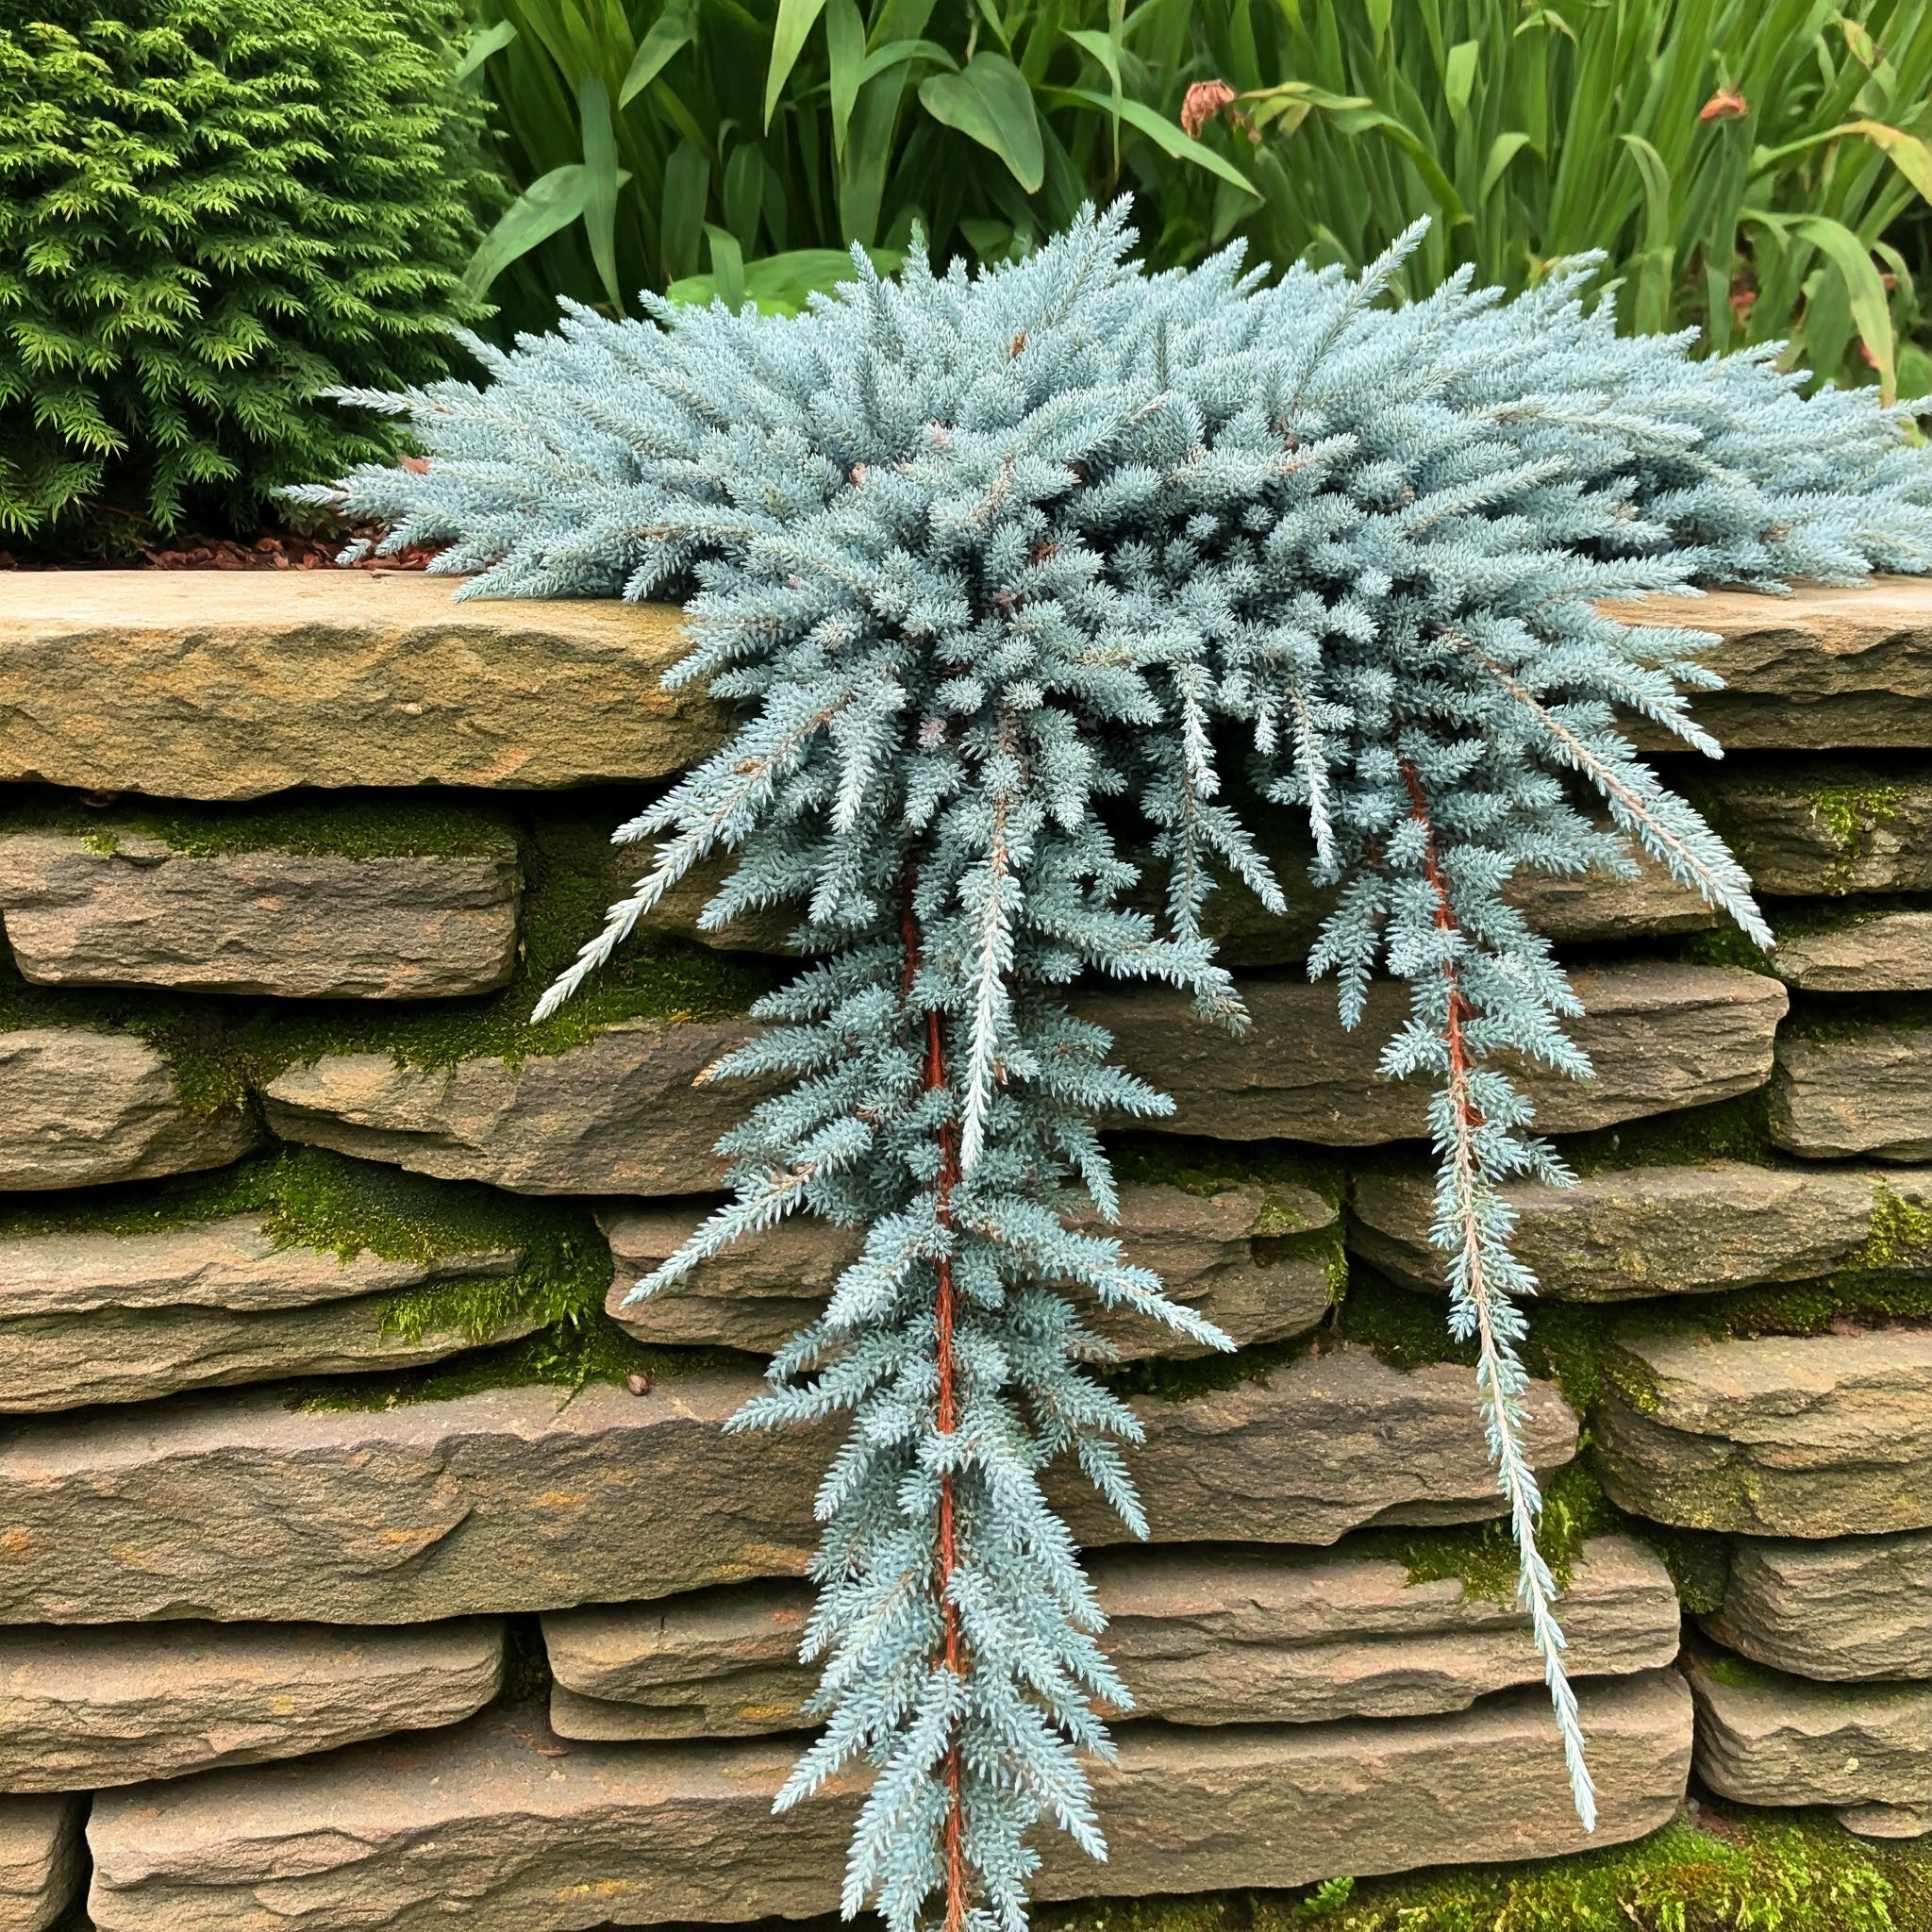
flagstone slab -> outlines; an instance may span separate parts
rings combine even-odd
[[[1159,1274],[1168,1294],[1214,1322],[1239,1347],[1279,1341],[1311,1329],[1326,1316],[1341,1264],[1339,1241],[1306,1239],[1338,1227],[1339,1209],[1312,1189],[1285,1183],[1237,1182],[1208,1194],[1160,1183],[1122,1186],[1120,1224],[1108,1228],[1091,1216],[1079,1224],[1085,1232],[1114,1235],[1127,1262]],[[634,1303],[626,1299],[640,1280],[676,1250],[705,1216],[702,1208],[625,1205],[599,1215],[616,1264],[606,1312],[646,1344],[722,1346],[772,1355],[818,1314],[837,1279],[860,1251],[857,1234],[799,1217],[735,1244],[666,1291]],[[1124,1359],[1208,1353],[1158,1323],[1129,1311],[1102,1309],[1090,1294],[1081,1298],[1089,1325],[1116,1343]]]
[[[1904,1163],[1932,1159],[1932,1024],[1900,1021],[1868,1020],[1784,1035],[1777,1042],[1770,1113],[1771,1134],[1777,1146],[1807,1159],[1843,1158],[1864,1156]]]
[[[1815,1539],[1878,1535],[1932,1526],[1932,1328],[1899,1327],[1811,1336],[1716,1340],[1700,1329],[1673,1327],[1621,1338],[1604,1357],[1610,1387],[1592,1411],[1593,1458],[1611,1500],[1637,1514],[1681,1526],[1761,1536]]]
[[[314,1247],[277,1244],[259,1214],[245,1213],[212,1222],[136,1233],[65,1232],[0,1240],[0,1413],[28,1413],[158,1398],[187,1389],[315,1374],[335,1374],[426,1363],[475,1345],[475,1337],[460,1324],[434,1324],[420,1332],[396,1330],[385,1320],[394,1293],[437,1283],[508,1274],[521,1257],[517,1249],[450,1255],[425,1261],[384,1259],[366,1249],[347,1258]],[[531,1332],[538,1324],[531,1316],[495,1330],[494,1341]]]
[[[1773,897],[1842,897],[1849,894],[1919,893],[1932,891],[1932,769],[1914,759],[1874,770],[1869,764],[1844,760],[1780,757],[1756,771],[1725,771],[1698,787],[1698,797],[1751,878],[1757,895]]]
[[[1377,1072],[1382,1051],[1408,1012],[1406,988],[1385,981],[1371,988],[1362,1023],[1351,1033],[1338,1024],[1333,985],[1274,978],[1240,982],[1254,1025],[1238,1041],[1192,1015],[1185,998],[1156,991],[1093,995],[1078,1010],[1112,1029],[1118,1058],[1177,1103],[1173,1117],[1139,1124],[1148,1128],[1227,1140],[1291,1139],[1337,1146],[1368,1146],[1426,1134],[1427,1083],[1390,1081]],[[1589,969],[1574,975],[1586,1016],[1571,1024],[1572,1038],[1591,1055],[1596,1077],[1582,1083],[1536,1073],[1521,1077],[1542,1132],[1588,1132],[1650,1114],[1702,1106],[1756,1090],[1771,1078],[1773,1040],[1790,1001],[1774,979],[1745,970],[1648,962]]]
[[[44,1932],[61,1920],[86,1885],[88,1867],[83,1832],[85,1802],[63,1796],[0,1797],[0,1932]]]
[[[1932,1169],[1851,1170],[1835,1167],[1770,1166],[1723,1159],[1591,1170],[1571,1189],[1515,1182],[1501,1191],[1518,1216],[1513,1250],[1535,1274],[1544,1299],[1600,1302],[1712,1292],[1753,1284],[1806,1281],[1864,1270],[1908,1275],[1932,1272],[1932,1242],[1914,1241],[1900,1231],[1932,1212]],[[1434,1176],[1418,1169],[1360,1174],[1350,1186],[1350,1251],[1398,1281],[1425,1291],[1445,1290],[1445,1256],[1428,1241],[1434,1215]]]
[[[317,572],[267,579],[247,573],[19,572],[0,583],[0,781],[42,780],[65,787],[208,801],[254,798],[295,787],[411,787],[430,784],[532,789],[663,778],[708,754],[723,738],[724,714],[698,691],[664,691],[659,675],[688,650],[678,611],[609,600],[452,600],[452,580],[415,573]]]
[[[84,1790],[147,1782],[231,1764],[251,1764],[323,1751],[403,1730],[432,1728],[466,1720],[495,1697],[502,1682],[503,1627],[500,1620],[487,1618],[379,1629],[311,1624],[225,1624],[191,1622],[0,1631],[0,1792]]]
[[[258,1141],[259,1131],[246,1109],[237,1104],[199,1112],[185,1104],[175,1072],[158,1048],[135,1035],[71,1025],[0,1030],[0,1191],[46,1191],[104,1185],[220,1167],[238,1159]]]
[[[1779,975],[1794,988],[1806,992],[1872,994],[1932,990],[1932,911],[1914,908],[1881,912],[1780,937],[1774,959]]]
[[[515,966],[520,878],[516,845],[506,832],[490,850],[471,854],[368,856],[264,850],[206,854],[181,851],[129,826],[106,820],[95,834],[24,830],[0,837],[0,914],[15,963],[30,985],[145,988],[288,997],[412,1000],[480,993],[506,983]]]
[[[752,1036],[749,1020],[618,1022],[577,1048],[515,1061],[486,1055],[434,1068],[402,1064],[387,1053],[335,1054],[284,1071],[264,1091],[264,1114],[277,1136],[442,1178],[475,1179],[519,1192],[663,1195],[705,1191],[724,1185],[726,1165],[712,1151],[719,1137],[741,1123],[759,1093],[750,1083],[693,1084],[708,1066]]]
[[[1186,1724],[1326,1721],[1342,1717],[1407,1717],[1458,1710],[1501,1689],[1541,1680],[1542,1665],[1517,1607],[1467,1591],[1457,1577],[1412,1581],[1401,1563],[1354,1553],[1346,1544],[1326,1556],[1287,1551],[1154,1549],[1095,1553],[1087,1567],[1108,1624],[1101,1641],[1133,1694],[1135,1716]],[[542,1626],[555,1679],[550,1722],[559,1735],[596,1741],[747,1735],[799,1729],[819,1673],[797,1657],[813,1594],[801,1583],[731,1587],[643,1605],[590,1607],[547,1614]],[[1668,1574],[1655,1554],[1625,1538],[1598,1538],[1583,1546],[1562,1597],[1567,1665],[1574,1677],[1623,1675],[1669,1665],[1680,1647],[1680,1609]]]
[[[728,1923],[834,1911],[859,1790],[849,1780],[774,1820],[770,1806],[795,1756],[785,1740],[589,1745],[558,1739],[535,1714],[491,1714],[431,1740],[356,1746],[331,1757],[102,1793],[91,1821],[92,1924],[103,1932],[419,1932],[460,1915],[495,1932],[575,1932],[608,1924]],[[1119,1762],[1093,1768],[1094,1797],[1111,1856],[1104,1867],[1050,1836],[1032,1893],[1043,1900],[1290,1886],[1440,1863],[1532,1858],[1639,1838],[1668,1821],[1680,1803],[1691,1748],[1690,1696],[1674,1672],[1584,1687],[1580,1702],[1602,1807],[1593,1839],[1577,1823],[1543,1693],[1507,1693],[1449,1717],[1308,1725],[1121,1726]]]
[[[214,1394],[18,1424],[0,1444],[0,1624],[77,1624],[186,1617],[394,1624],[663,1596],[721,1583],[801,1574],[818,1539],[810,1506],[839,1435],[832,1427],[727,1435],[722,1426],[764,1382],[752,1373],[661,1372],[644,1395],[595,1383],[575,1395],[538,1385],[381,1407],[294,1406],[279,1391]],[[1469,1369],[1445,1364],[1405,1374],[1351,1346],[1278,1367],[1270,1377],[1171,1401],[1135,1398],[1148,1440],[1129,1457],[1157,1541],[1330,1541],[1368,1521],[1472,1521],[1500,1511]],[[1574,1455],[1576,1421],[1549,1384],[1527,1391],[1526,1454],[1544,1472]],[[1128,1534],[1072,1476],[1051,1484],[1077,1534],[1098,1544]]]
[[[1697,1706],[1695,1769],[1699,1777],[1722,1797],[1757,1806],[1932,1806],[1932,1683],[1816,1683],[1730,1656],[1695,1649],[1687,1653],[1683,1666]]]
[[[1858,1536],[1823,1541],[1752,1538],[1732,1545],[1723,1603],[1716,1613],[1700,1621],[1724,1646],[1780,1670],[1821,1680],[1932,1679],[1932,1530],[1885,1536]]]
[[[1676,625],[1716,634],[1719,643],[1702,661],[1724,679],[1723,691],[1694,693],[1691,713],[1727,750],[1932,746],[1932,587],[1923,578],[1877,575],[1856,587],[1805,586],[1787,597],[1746,591],[1641,600],[1607,608],[1625,622],[1639,625]],[[1639,724],[1634,735],[1650,749],[1670,748],[1676,741],[1657,728]]]

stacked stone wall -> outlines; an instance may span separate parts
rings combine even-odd
[[[748,1100],[697,1077],[749,1032],[748,1004],[784,974],[782,924],[707,937],[682,893],[582,1004],[538,1026],[526,1015],[626,877],[605,830],[717,740],[718,713],[655,683],[680,647],[675,613],[597,605],[458,605],[420,576],[272,579],[71,573],[0,579],[0,1931],[89,1923],[106,1932],[342,1932],[472,1923],[500,1932],[811,1916],[834,1907],[856,1785],[774,1821],[769,1805],[812,1721],[800,1662],[814,1490],[833,1437],[724,1434],[769,1354],[827,1293],[850,1244],[804,1225],[720,1257],[681,1294],[625,1307],[623,1296],[693,1224],[721,1181],[712,1144]],[[1767,965],[1660,874],[1524,883],[1522,903],[1574,970],[1594,1080],[1528,1085],[1582,1185],[1519,1192],[1520,1250],[1540,1275],[1528,1424],[1608,1843],[1639,1839],[1674,1817],[1690,1786],[1746,1807],[1829,1806],[1865,1834],[1932,1831],[1932,591],[1897,584],[1657,612],[1719,627],[1729,689],[1702,708],[1734,757],[1695,772],[1673,759],[1755,874],[1781,945]],[[1108,1643],[1138,1702],[1094,1787],[1114,1856],[1105,1869],[1047,1844],[1040,1898],[1198,1893],[1563,1853],[1583,1845],[1511,1575],[1468,1362],[1445,1338],[1420,1095],[1375,1072],[1400,991],[1378,987],[1354,1036],[1300,968],[1324,907],[1304,889],[1277,922],[1233,894],[1216,913],[1257,1024],[1234,1043],[1160,995],[1095,991],[1085,1006],[1179,1106],[1168,1132],[1116,1135],[1126,1246],[1241,1344],[1210,1360],[1127,1316],[1105,1320],[1148,1441],[1135,1459],[1152,1536],[1138,1546],[1071,1479],[1056,1486],[1111,1620]]]

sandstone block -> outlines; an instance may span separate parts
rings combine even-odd
[[[1411,1583],[1401,1564],[1346,1551],[1332,1554],[1155,1549],[1097,1553],[1088,1567],[1109,1626],[1102,1641],[1134,1694],[1134,1715],[1181,1724],[1323,1722],[1343,1717],[1409,1717],[1463,1709],[1486,1694],[1542,1678],[1525,1618],[1513,1607],[1466,1593],[1457,1578]],[[803,1585],[744,1585],[647,1605],[573,1610],[545,1616],[544,1632],[557,1686],[550,1715],[559,1735],[594,1740],[743,1735],[798,1728],[818,1672],[796,1661],[811,1592]],[[1626,1675],[1670,1664],[1680,1646],[1680,1609],[1669,1576],[1654,1554],[1624,1538],[1600,1538],[1585,1546],[1564,1597],[1562,1615],[1573,1676]]]
[[[235,1106],[208,1113],[192,1112],[182,1100],[174,1072],[155,1046],[135,1036],[73,1025],[0,1030],[0,1191],[56,1190],[153,1177],[222,1166],[236,1160],[256,1143],[259,1133],[244,1109]]]
[[[1724,592],[1692,598],[1657,598],[1608,608],[1627,624],[1678,625],[1715,633],[1721,641],[1704,660],[1724,679],[1724,690],[1694,696],[1694,715],[1728,750],[1921,746],[1932,745],[1932,591],[1923,579],[1881,576],[1857,587],[1807,586],[1789,597],[1752,592]],[[1638,730],[1639,741],[1657,749],[1676,741],[1651,726]]]
[[[1836,1158],[1867,1155],[1885,1160],[1906,1162],[1932,1159],[1932,1025],[1874,1021],[1850,1027],[1785,1036],[1778,1041],[1771,1109],[1771,1132],[1777,1145],[1807,1158]]]
[[[1535,1273],[1545,1299],[1599,1302],[1713,1291],[1757,1283],[1804,1281],[1871,1266],[1894,1274],[1921,1274],[1932,1265],[1932,1247],[1897,1241],[1891,1233],[1900,1208],[1932,1209],[1932,1170],[1859,1172],[1830,1168],[1772,1168],[1729,1159],[1591,1171],[1571,1190],[1524,1182],[1503,1190],[1519,1215],[1514,1252]],[[1433,1216],[1433,1177],[1417,1171],[1357,1174],[1351,1188],[1350,1248],[1381,1271],[1413,1287],[1439,1291],[1445,1288],[1444,1257],[1427,1239]]]
[[[591,1926],[805,1916],[836,1908],[846,1838],[859,1796],[849,1782],[774,1821],[769,1807],[794,1755],[782,1740],[590,1746],[558,1740],[533,1716],[488,1716],[421,1746],[364,1745],[324,1758],[102,1794],[89,1830],[96,1869],[89,1905],[100,1932],[418,1932],[461,1913],[497,1932],[568,1932]],[[1382,1723],[1224,1727],[1123,1726],[1118,1764],[1094,1768],[1094,1791],[1111,1858],[1104,1868],[1051,1839],[1033,1891],[1043,1899],[1301,1885],[1330,1875],[1403,1870],[1437,1862],[1527,1858],[1583,1847],[1545,1699],[1537,1691],[1507,1694],[1454,1716]],[[1680,1802],[1690,1747],[1690,1697],[1674,1673],[1585,1688],[1581,1702],[1603,1806],[1595,1844],[1633,1840],[1667,1821]]]
[[[249,1764],[323,1751],[403,1730],[432,1728],[468,1719],[495,1696],[502,1677],[503,1628],[498,1620],[481,1619],[374,1630],[300,1624],[275,1625],[183,1623],[69,1629],[27,1628],[0,1633],[0,1791],[44,1792],[124,1786],[232,1764]]]
[[[1401,1372],[1357,1345],[1341,1344],[1277,1367],[1267,1376],[1184,1400],[1137,1396],[1131,1406],[1146,1432],[1146,1444],[1130,1457],[1154,1541],[1326,1543],[1367,1523],[1441,1523],[1477,1520],[1502,1511],[1484,1434],[1476,1416],[1473,1371],[1451,1363]],[[1526,1391],[1525,1450],[1536,1468],[1547,1470],[1568,1461],[1575,1451],[1577,1421],[1552,1385],[1537,1381]],[[1091,1546],[1129,1541],[1126,1530],[1090,1489],[1057,1471],[1048,1478],[1048,1492],[1082,1541]]]
[[[253,575],[16,573],[0,589],[0,779],[206,800],[248,799],[293,787],[453,785],[546,789],[664,777],[708,752],[723,737],[722,714],[701,692],[662,691],[658,676],[687,650],[676,611],[603,600],[452,602],[448,578],[321,573],[267,580]]]
[[[1807,897],[1932,891],[1932,773],[1920,764],[1878,775],[1857,764],[1779,759],[1770,771],[1724,778],[1709,787],[1706,804],[1760,895]]]
[[[108,823],[93,840],[50,830],[0,835],[0,911],[16,963],[29,984],[60,986],[155,986],[211,992],[308,998],[420,999],[482,992],[506,983],[514,968],[520,884],[515,842],[504,835],[493,850],[458,856],[349,856],[266,850],[204,856],[175,850],[156,837]]]
[[[647,1397],[595,1384],[574,1397],[535,1386],[375,1410],[294,1408],[269,1392],[178,1399],[170,1405],[21,1424],[0,1447],[0,1623],[102,1623],[164,1617],[346,1622],[390,1624],[669,1595],[721,1583],[801,1574],[817,1537],[809,1507],[836,1440],[831,1428],[725,1436],[721,1426],[763,1382],[748,1373],[661,1374]],[[1446,1365],[1405,1374],[1347,1347],[1185,1402],[1137,1401],[1149,1439],[1131,1457],[1157,1541],[1329,1541],[1366,1521],[1468,1521],[1499,1511],[1469,1370]],[[1546,1471],[1574,1454],[1576,1421],[1551,1387],[1536,1382],[1529,1391],[1528,1453]],[[1094,1543],[1123,1541],[1126,1533],[1070,1480],[1058,1484],[1076,1531]]]
[[[1812,1337],[1715,1341],[1699,1330],[1664,1329],[1622,1339],[1607,1359],[1613,1385],[1592,1415],[1594,1451],[1606,1488],[1620,1506],[1658,1522],[1757,1536],[1820,1538],[1874,1535],[1932,1526],[1932,1329],[1895,1328]]]
[[[750,1021],[637,1021],[612,1025],[585,1046],[516,1063],[483,1056],[445,1068],[399,1067],[388,1054],[332,1055],[283,1072],[265,1090],[268,1123],[279,1136],[447,1178],[477,1178],[519,1191],[659,1195],[708,1191],[721,1185],[724,1166],[709,1150],[758,1096],[742,1083],[692,1087],[697,1074],[749,1036]],[[1371,1144],[1422,1134],[1427,1097],[1417,1084],[1387,1082],[1375,1071],[1382,1045],[1404,1011],[1405,994],[1394,985],[1375,988],[1363,1026],[1346,1034],[1336,1020],[1332,987],[1250,980],[1241,985],[1257,1024],[1241,1042],[1191,1017],[1185,1001],[1157,992],[1099,994],[1081,1008],[1114,1029],[1120,1058],[1176,1098],[1179,1112],[1158,1128],[1229,1140],[1289,1138],[1337,1145]],[[1776,980],[1739,970],[1655,964],[1594,969],[1576,977],[1590,1014],[1574,1030],[1598,1068],[1591,1083],[1526,1077],[1546,1131],[1582,1131],[1655,1112],[1707,1104],[1760,1087],[1770,1075],[1772,1038],[1789,998]]]
[[[1720,1795],[1746,1804],[1772,1806],[1932,1806],[1932,1684],[1820,1684],[1726,1656],[1690,1651],[1684,1666],[1697,1707],[1695,1768],[1700,1778]]]
[[[595,1384],[572,1399],[554,1388],[527,1387],[373,1410],[291,1408],[284,1395],[254,1391],[22,1424],[0,1446],[0,1623],[95,1623],[184,1617],[394,1624],[671,1592],[727,1580],[801,1572],[815,1539],[808,1505],[832,1446],[827,1432],[724,1437],[720,1426],[762,1382],[749,1374],[661,1377],[648,1398]]]
[[[1255,1025],[1239,1042],[1191,1015],[1185,999],[1154,991],[1093,996],[1081,1010],[1114,1030],[1118,1058],[1177,1101],[1174,1117],[1143,1124],[1158,1130],[1233,1140],[1286,1138],[1347,1147],[1424,1135],[1427,1093],[1420,1082],[1389,1082],[1376,1072],[1383,1046],[1407,1014],[1407,991],[1391,982],[1373,987],[1363,1023],[1352,1033],[1341,1029],[1330,985],[1271,980],[1241,983]],[[1789,998],[1776,981],[1743,970],[1660,964],[1591,968],[1574,978],[1588,1016],[1573,1024],[1573,1036],[1592,1057],[1596,1077],[1585,1083],[1529,1074],[1522,1079],[1544,1132],[1582,1132],[1649,1114],[1707,1104],[1761,1087],[1770,1076],[1773,1038]]]
[[[520,1259],[517,1250],[452,1255],[426,1261],[391,1261],[365,1250],[350,1258],[311,1247],[276,1245],[259,1216],[251,1212],[216,1222],[133,1234],[77,1232],[0,1240],[0,1413],[23,1413],[150,1399],[188,1389],[305,1374],[339,1374],[431,1361],[475,1344],[462,1328],[438,1327],[408,1340],[382,1330],[383,1296],[439,1281],[508,1274]],[[502,1335],[531,1332],[528,1321]]]
[[[741,1121],[758,1094],[747,1082],[693,1087],[697,1074],[750,1036],[749,1021],[636,1021],[615,1024],[580,1048],[514,1063],[486,1055],[435,1069],[400,1065],[388,1053],[330,1055],[282,1073],[264,1090],[266,1118],[278,1136],[444,1178],[471,1178],[526,1193],[679,1194],[716,1189],[724,1178],[724,1165],[711,1151],[719,1136]]]
[[[1774,959],[1781,977],[1799,991],[1832,993],[1878,993],[1932,990],[1932,911],[1904,910],[1878,913],[1781,938]]]
[[[1905,1805],[1869,1804],[1848,1807],[1839,1812],[1839,1821],[1847,1830],[1863,1837],[1884,1840],[1910,1840],[1932,1834],[1932,1805]]]
[[[1093,1218],[1083,1224],[1091,1232],[1115,1234],[1128,1261],[1159,1274],[1170,1295],[1199,1310],[1242,1346],[1281,1340],[1316,1326],[1331,1305],[1330,1274],[1340,1248],[1297,1240],[1292,1252],[1283,1252],[1282,1240],[1335,1227],[1339,1211],[1312,1189],[1278,1183],[1241,1182],[1207,1195],[1162,1184],[1122,1186],[1120,1226],[1107,1230]],[[673,1290],[628,1305],[626,1298],[639,1280],[677,1249],[702,1218],[699,1210],[626,1205],[599,1215],[617,1265],[606,1312],[645,1343],[721,1346],[772,1354],[818,1313],[839,1275],[859,1252],[856,1234],[796,1218],[708,1261]],[[1154,1355],[1189,1356],[1206,1352],[1150,1320],[1125,1311],[1102,1309],[1089,1298],[1088,1320],[1131,1360]]]
[[[81,1890],[87,1875],[83,1835],[83,1802],[65,1797],[0,1797],[0,1932],[43,1932],[61,1919]]]
[[[1723,1605],[1704,1626],[1724,1645],[1776,1669],[1820,1680],[1932,1679],[1932,1531],[1817,1541],[1751,1539],[1734,1545]]]

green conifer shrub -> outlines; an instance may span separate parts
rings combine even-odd
[[[443,372],[448,326],[478,312],[458,280],[475,238],[472,203],[485,190],[475,109],[454,77],[463,10],[454,0],[28,0],[0,20],[0,537],[67,549],[122,549],[189,525],[246,532],[275,485],[397,452],[394,431],[344,416],[314,397],[327,384],[418,382]]]

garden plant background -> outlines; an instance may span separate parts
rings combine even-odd
[[[1409,297],[1461,262],[1513,291],[1571,252],[1600,248],[1624,326],[1695,326],[1715,348],[1786,340],[1788,363],[1914,395],[1932,387],[1921,291],[1929,260],[1932,6],[1916,0],[482,0],[474,19],[450,0],[384,0],[350,10],[301,0],[35,0],[0,29],[0,540],[42,552],[131,551],[189,530],[253,534],[271,490],[397,445],[395,425],[353,421],[312,398],[322,384],[385,387],[465,362],[441,329],[475,322],[499,340],[551,324],[558,294],[629,313],[641,288],[791,308],[841,275],[853,240],[891,265],[919,221],[940,258],[1004,258],[1067,223],[1082,201],[1131,191],[1151,260],[1185,264],[1238,235],[1263,259],[1362,267],[1419,214],[1433,225],[1395,283]]]

